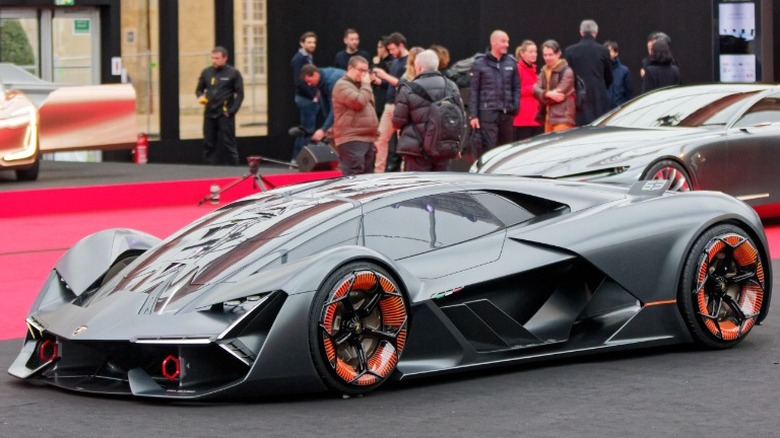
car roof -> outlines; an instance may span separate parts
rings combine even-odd
[[[320,181],[295,186],[275,191],[276,196],[313,200],[334,199],[352,203],[356,206],[365,205],[384,200],[388,203],[398,199],[403,199],[449,191],[462,191],[475,190],[512,192],[551,200],[569,205],[573,211],[621,198],[626,196],[626,188],[567,181],[543,180],[510,175],[493,175],[456,172],[406,172],[402,173],[374,174]],[[247,198],[247,202],[263,197]]]
[[[707,90],[723,92],[723,91],[744,92],[767,90],[774,89],[780,91],[780,85],[776,84],[760,83],[703,83],[697,84],[662,88],[652,92],[658,92],[672,90],[682,90],[686,89],[693,90]]]

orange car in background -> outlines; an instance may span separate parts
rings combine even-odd
[[[135,144],[137,132],[135,113],[136,109],[136,94],[131,84],[119,84],[88,86],[65,86],[55,89],[48,94],[39,106],[25,93],[16,89],[6,89],[0,75],[0,170],[14,170],[18,180],[32,181],[38,178],[41,153],[95,149],[107,150],[118,149],[131,149]],[[6,64],[5,68],[12,67]]]

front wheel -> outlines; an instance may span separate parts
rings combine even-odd
[[[315,366],[324,382],[332,391],[347,395],[356,395],[366,393],[376,388],[386,381],[395,370],[405,344],[408,324],[407,304],[397,283],[387,271],[373,263],[357,262],[348,264],[329,275],[318,290],[314,299],[310,319],[310,349]]]
[[[646,180],[670,180],[671,184],[668,191],[691,191],[693,188],[690,177],[682,165],[675,161],[669,160],[663,160],[654,164],[646,170],[641,179]]]
[[[765,299],[765,278],[761,255],[753,241],[743,229],[737,226],[724,224],[713,227],[698,238],[686,260],[678,296],[680,309],[694,340],[703,347],[715,349],[732,347],[745,338],[755,324]]]

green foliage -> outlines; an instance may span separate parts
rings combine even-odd
[[[0,26],[0,62],[8,62],[22,66],[35,64],[35,58],[33,50],[28,38],[19,20],[3,20]]]

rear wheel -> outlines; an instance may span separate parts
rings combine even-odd
[[[22,181],[33,181],[37,180],[39,174],[40,162],[40,158],[37,158],[33,165],[26,169],[19,169],[15,171],[16,176],[17,180]]]
[[[671,184],[668,191],[689,191],[693,189],[690,177],[683,167],[678,162],[670,160],[662,160],[649,167],[642,177],[643,180],[670,180]]]
[[[765,296],[765,279],[762,259],[755,244],[743,229],[734,225],[720,225],[710,229],[698,238],[685,262],[679,295],[679,304],[684,318],[695,341],[702,346],[715,349],[732,347],[745,338],[754,325],[761,311]]]
[[[363,394],[377,388],[392,375],[403,350],[406,338],[408,323],[407,304],[398,285],[388,272],[373,263],[359,262],[346,265],[329,275],[318,291],[314,300],[310,320],[310,348],[315,366],[326,385],[334,392],[349,395]]]

